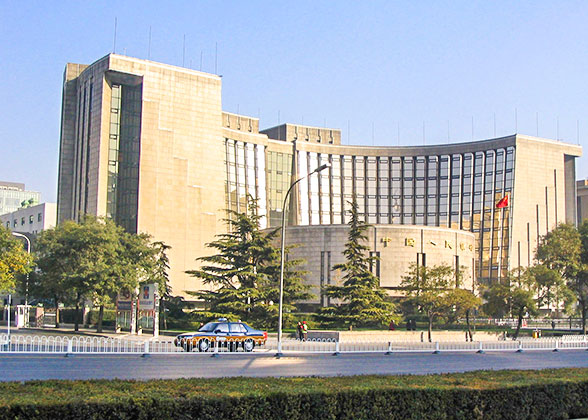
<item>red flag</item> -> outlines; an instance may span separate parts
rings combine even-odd
[[[500,199],[496,205],[496,208],[504,208],[508,206],[508,195],[506,195]]]

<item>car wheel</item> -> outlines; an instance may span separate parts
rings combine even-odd
[[[255,344],[253,340],[251,339],[246,339],[243,343],[243,348],[245,352],[251,352],[254,348]]]
[[[210,346],[210,341],[207,339],[203,339],[199,341],[198,346],[198,350],[201,352],[205,352],[209,350]]]
[[[189,352],[193,351],[193,345],[192,341],[191,341],[186,340],[182,342],[182,348],[185,350],[183,351]]]

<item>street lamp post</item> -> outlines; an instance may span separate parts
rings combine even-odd
[[[302,180],[331,166],[330,162],[320,166],[313,171],[292,183],[287,192],[284,198],[282,210],[281,242],[281,257],[280,272],[279,295],[279,308],[278,331],[278,349],[275,357],[279,357],[283,356],[282,349],[282,329],[283,299],[284,277],[284,267],[285,247],[286,207],[289,195],[295,185]]]
[[[16,232],[11,232],[13,236],[25,239],[27,244],[27,253],[30,254],[31,250],[31,246],[30,239],[26,235]],[[10,310],[11,298],[11,294],[9,294],[8,301],[8,325],[7,330],[8,340],[10,343]],[[28,306],[28,285],[29,275],[27,272],[26,276],[25,295],[25,307]],[[26,322],[28,326],[28,319],[27,317]]]

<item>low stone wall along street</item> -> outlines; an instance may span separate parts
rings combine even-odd
[[[308,332],[308,339],[330,339],[344,343],[355,342],[375,342],[379,341],[388,342],[417,342],[421,341],[421,336],[423,341],[428,341],[427,331],[407,331],[403,330],[385,331],[334,331],[312,330]],[[432,341],[447,342],[453,342],[466,341],[465,331],[433,331],[432,336]],[[502,333],[492,332],[474,332],[474,341],[496,341],[502,338]]]

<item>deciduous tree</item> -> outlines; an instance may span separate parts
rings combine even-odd
[[[52,229],[44,231],[39,235],[37,248],[39,275],[35,277],[35,294],[40,297],[47,297],[53,299],[58,313],[59,303],[72,303],[76,308],[75,330],[79,329],[80,315],[80,308],[87,299],[91,299],[95,305],[99,307],[98,331],[102,331],[102,322],[105,305],[113,302],[119,292],[123,290],[135,290],[140,284],[153,282],[158,283],[166,280],[161,274],[156,261],[161,257],[161,248],[150,243],[150,236],[145,234],[130,234],[111,220],[87,216],[79,223],[67,221]]]
[[[444,314],[448,309],[448,296],[455,287],[456,283],[454,270],[450,266],[443,264],[432,266],[418,266],[413,263],[410,267],[408,272],[402,279],[400,287],[405,291],[409,302],[420,311],[426,315],[428,320],[428,341],[432,342],[432,329],[433,321],[439,316]]]
[[[466,321],[467,333],[470,341],[473,341],[473,336],[470,321],[470,316],[473,311],[480,307],[482,303],[482,299],[475,295],[472,291],[460,288],[454,288],[448,292],[444,300],[445,300],[448,310],[453,312],[456,317],[465,317]]]
[[[524,269],[520,267],[511,271],[506,279],[501,283],[495,283],[485,290],[484,295],[486,302],[484,305],[485,312],[496,317],[502,317],[507,314],[517,318],[517,327],[513,339],[517,339],[522,325],[522,320],[527,313],[531,316],[539,315],[533,289],[533,281],[530,281],[528,276]]]
[[[16,276],[20,274],[25,274],[31,271],[32,265],[32,258],[23,247],[21,242],[13,236],[10,230],[0,225],[0,292],[5,292],[12,291],[16,284]]]
[[[588,221],[584,221],[578,229],[580,236],[582,245],[580,258],[581,264],[576,277],[569,280],[568,285],[575,295],[578,303],[578,307],[582,321],[582,331],[585,336],[587,332],[587,325],[586,321],[588,309]]]

